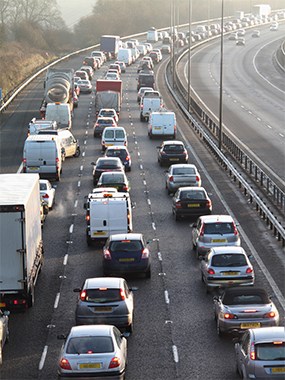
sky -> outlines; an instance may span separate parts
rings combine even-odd
[[[73,28],[74,25],[78,22],[80,18],[90,15],[92,12],[93,7],[96,2],[96,0],[57,0],[57,5],[58,3],[61,13],[62,17],[69,28]]]

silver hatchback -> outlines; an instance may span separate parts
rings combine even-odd
[[[242,337],[241,340],[235,343],[236,369],[237,373],[244,379],[272,379],[285,379],[285,327],[262,327],[260,328],[250,329],[245,332]]]
[[[119,328],[131,333],[133,329],[134,301],[132,289],[129,288],[125,279],[118,277],[99,277],[86,279],[82,287],[74,289],[74,292],[79,292],[79,295],[75,315],[76,325],[98,324],[105,324],[114,325]]]
[[[240,237],[235,223],[233,219],[230,215],[205,215],[198,218],[196,223],[193,224],[192,235],[192,240],[193,248],[196,252],[197,258],[204,255],[208,252],[210,248],[220,246],[240,246]]]

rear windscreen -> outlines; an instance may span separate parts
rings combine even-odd
[[[94,336],[85,336],[75,337],[70,339],[66,350],[67,354],[83,354],[102,353],[113,352],[114,348],[112,338],[107,336]]]
[[[234,232],[234,227],[232,223],[208,223],[204,225],[204,234],[233,234]]]
[[[86,300],[87,302],[102,303],[118,301],[122,300],[121,299],[120,290],[118,289],[111,289],[105,288],[101,289],[97,288],[99,289],[88,289],[87,291]]]
[[[256,358],[257,360],[270,361],[284,361],[285,359],[285,342],[276,342],[274,343],[268,343],[256,344],[255,346],[256,354]]]
[[[130,240],[126,240],[124,241],[114,241],[110,243],[110,249],[112,252],[117,251],[135,251],[143,249],[141,241],[137,240],[135,241]]]
[[[246,266],[247,262],[245,256],[240,254],[221,254],[217,255],[214,255],[212,258],[211,265],[217,267],[233,267]]]

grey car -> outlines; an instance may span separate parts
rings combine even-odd
[[[210,289],[217,288],[224,288],[234,286],[249,286],[254,285],[255,277],[253,267],[247,255],[242,247],[213,247],[208,253],[201,262],[201,278],[205,285],[208,293]]]
[[[225,333],[243,333],[246,329],[264,327],[275,326],[279,326],[279,312],[264,288],[251,287],[239,287],[227,288],[222,295],[214,297],[214,314],[216,322],[218,336],[220,336]]]
[[[169,194],[173,193],[181,187],[190,186],[201,186],[201,177],[196,166],[193,164],[172,164],[166,172],[165,177],[165,186]]]
[[[3,361],[3,357],[2,352],[3,352],[3,348],[6,342],[8,342],[9,338],[9,329],[8,327],[9,317],[8,317],[10,313],[9,311],[2,311],[0,308],[0,366],[1,366]]]
[[[126,330],[128,332],[132,332],[133,328],[134,302],[132,289],[129,288],[125,279],[118,277],[97,277],[95,278],[89,278],[85,280],[82,288],[77,288],[73,291],[79,293],[75,315],[75,320],[77,325],[96,324],[101,324],[101,323],[113,325]]]
[[[244,379],[254,379],[258,380],[271,379],[285,379],[285,329],[283,325],[282,327],[264,327],[247,330],[243,335],[240,341],[235,343],[236,369],[237,373]]]
[[[65,377],[78,378],[104,378],[122,380],[125,378],[125,372],[127,364],[127,340],[115,326],[109,325],[92,325],[88,326],[76,326],[72,327],[68,336],[60,335],[57,338],[66,340],[61,349],[58,364],[58,374],[59,378]]]
[[[208,252],[210,248],[214,247],[223,246],[240,246],[240,237],[235,223],[233,219],[230,215],[214,215],[208,215],[200,216],[197,220],[197,222],[192,225],[192,240],[193,248],[196,253],[197,258],[204,256]]]

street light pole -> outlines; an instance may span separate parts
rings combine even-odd
[[[189,28],[188,47],[188,103],[187,101],[188,107],[188,111],[190,111],[191,103],[191,37],[192,39],[191,33],[191,29],[192,11],[192,0],[189,0],[188,5],[188,9],[189,13],[188,18],[189,24]]]
[[[221,40],[220,61],[220,91],[219,112],[219,150],[223,149],[222,148],[222,138],[223,110],[223,55],[224,27],[224,0],[220,0],[222,1],[221,12]]]

